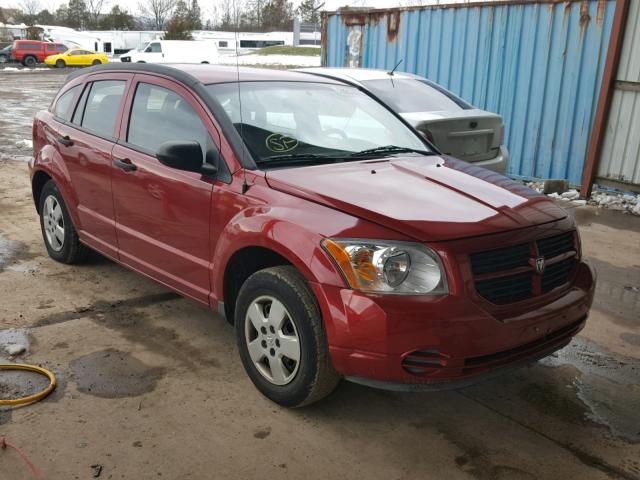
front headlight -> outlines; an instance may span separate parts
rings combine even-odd
[[[334,260],[342,272],[350,287],[356,290],[375,293],[422,295],[440,295],[448,293],[445,273],[438,255],[426,246],[416,243],[353,239],[324,239],[321,244]]]

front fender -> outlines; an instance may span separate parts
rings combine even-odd
[[[229,222],[221,233],[215,248],[213,258],[213,263],[215,271],[213,282],[213,294],[216,299],[223,299],[224,275],[229,261],[236,252],[248,247],[262,247],[273,251],[285,258],[300,271],[309,282],[345,287],[344,280],[334,264],[322,248],[320,242],[325,237],[299,224],[291,222],[279,215],[277,209],[266,209],[265,213],[259,213],[259,208],[252,212],[244,211]]]

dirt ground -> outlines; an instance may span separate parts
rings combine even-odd
[[[63,78],[60,73],[0,73],[0,285],[0,346],[19,339],[29,347],[16,361],[43,365],[55,372],[60,384],[51,397],[30,406],[0,410],[0,435],[21,448],[48,479],[90,479],[100,464],[102,479],[192,479],[340,478],[396,479],[640,479],[640,218],[584,206],[572,212],[580,222],[584,250],[599,272],[597,298],[586,329],[568,346],[553,357],[479,385],[455,391],[413,394],[379,391],[344,382],[324,402],[299,410],[285,410],[263,398],[251,384],[239,361],[232,328],[217,315],[95,254],[85,266],[64,266],[47,258],[29,188],[25,147],[15,143],[29,138],[32,109],[45,107]],[[31,479],[25,465],[12,450],[0,450],[0,480]],[[0,372],[0,398],[36,390],[42,383],[38,377],[25,381]]]

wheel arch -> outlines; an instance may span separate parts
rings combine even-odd
[[[290,265],[296,268],[310,285],[313,292],[312,283],[326,283],[344,286],[344,282],[340,274],[320,245],[322,237],[305,229],[299,225],[282,220],[253,217],[251,220],[246,218],[243,226],[228,226],[219,241],[213,263],[220,268],[215,268],[212,283],[214,299],[218,301],[218,310],[225,315],[228,321],[233,322],[235,303],[240,288],[250,275],[262,269],[280,265]],[[322,299],[317,298],[319,305]]]

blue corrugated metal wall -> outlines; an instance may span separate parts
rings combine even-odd
[[[352,66],[390,69],[402,58],[400,70],[420,74],[444,86],[478,107],[502,114],[506,127],[505,139],[511,155],[509,173],[513,176],[527,178],[565,178],[578,185],[580,181],[607,53],[616,0],[586,0],[578,2],[547,2],[489,3],[375,11],[347,11],[325,14],[323,64],[333,67]]]

